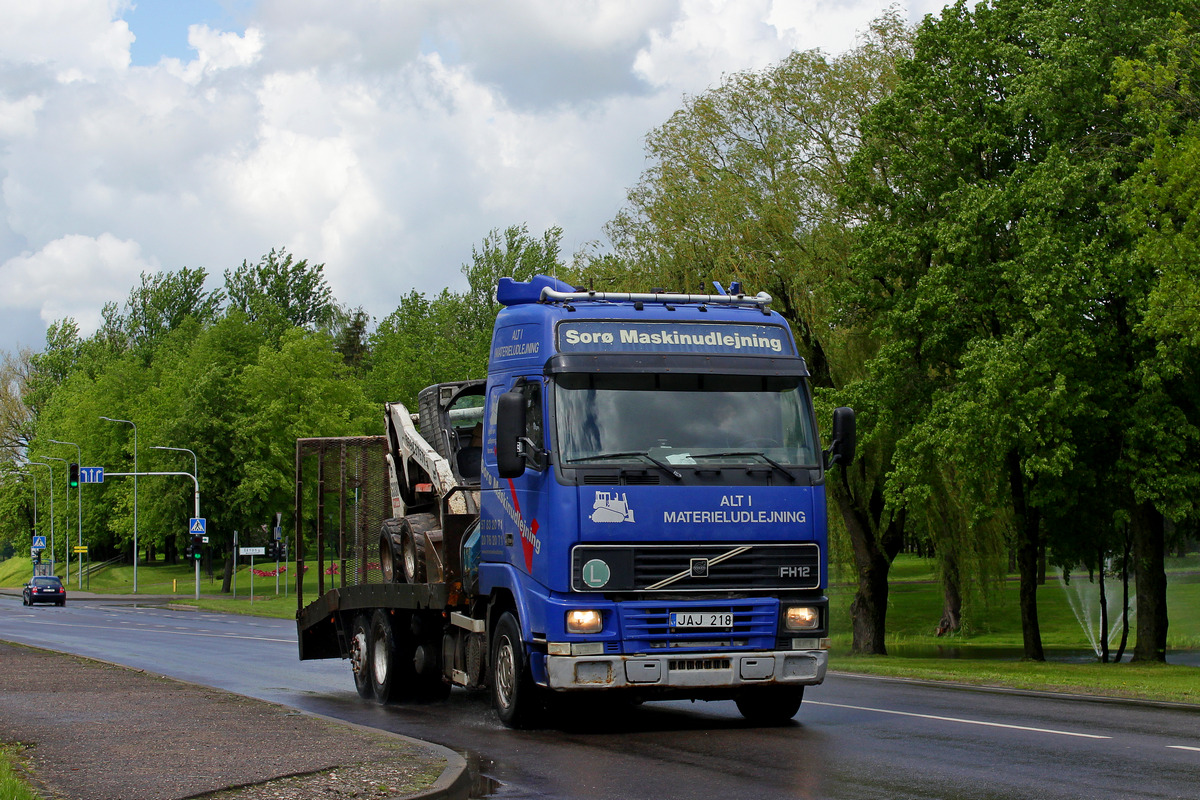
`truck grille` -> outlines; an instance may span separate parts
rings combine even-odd
[[[778,624],[778,603],[773,597],[708,604],[688,603],[672,604],[669,608],[661,604],[629,603],[619,604],[622,629],[628,652],[651,652],[739,648],[750,649],[769,649],[775,646]],[[672,611],[707,612],[733,612],[733,625],[731,629],[671,629],[669,616]],[[720,667],[684,661],[680,669],[712,669]]]
[[[577,592],[611,592],[652,591],[693,593],[755,589],[774,590],[808,590],[820,588],[822,581],[819,546],[812,542],[778,544],[656,545],[579,545],[574,548],[572,587]]]

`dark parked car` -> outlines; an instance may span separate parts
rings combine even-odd
[[[53,603],[59,606],[65,606],[66,592],[59,578],[52,576],[47,577],[34,577],[23,589],[23,604],[29,606],[38,603]]]

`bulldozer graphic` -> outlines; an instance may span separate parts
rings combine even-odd
[[[626,495],[607,492],[596,491],[592,514],[589,519],[597,523],[611,523],[634,522],[634,512],[629,506]]]

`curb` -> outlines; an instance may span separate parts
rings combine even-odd
[[[414,739],[398,734],[391,734],[416,743],[444,756],[447,760],[447,766],[432,787],[420,793],[406,796],[406,800],[468,800],[470,795],[471,779],[466,759],[457,752],[441,745]]]

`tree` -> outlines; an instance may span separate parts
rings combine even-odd
[[[34,355],[26,347],[14,354],[5,352],[0,360],[0,463],[14,463],[27,448],[33,432],[33,413],[26,400],[30,376],[33,370]]]
[[[686,99],[683,107],[647,137],[648,169],[628,195],[628,204],[607,227],[616,254],[587,263],[580,282],[645,290],[654,285],[681,291],[711,292],[712,282],[738,279],[751,291],[765,290],[792,327],[813,376],[820,415],[827,420],[834,405],[849,398],[842,392],[878,343],[860,323],[843,315],[844,282],[853,278],[844,267],[860,220],[857,209],[838,203],[837,188],[860,141],[859,122],[868,109],[891,90],[897,59],[908,52],[909,31],[895,11],[878,19],[856,48],[832,60],[818,51],[798,52],[766,70],[735,73],[707,93]],[[883,484],[896,432],[873,422],[872,410],[866,408],[858,460],[852,468],[831,473],[831,491],[851,540],[858,585],[852,609],[855,651],[884,653],[888,569],[901,544],[906,519],[884,503]]]
[[[997,1],[968,8],[962,1],[922,24],[895,91],[868,116],[866,144],[853,165],[850,198],[871,210],[852,263],[866,292],[855,299],[858,313],[877,320],[876,332],[885,342],[858,391],[876,400],[885,414],[912,422],[897,444],[897,467],[889,477],[889,495],[910,502],[921,494],[930,461],[952,464],[978,519],[987,517],[997,500],[1008,506],[1021,578],[1021,612],[1027,658],[1043,658],[1035,600],[1041,555],[1055,540],[1048,519],[1095,505],[1114,513],[1132,499],[1105,496],[1098,477],[1115,462],[1085,462],[1078,457],[1099,418],[1115,430],[1133,430],[1132,409],[1141,395],[1131,379],[1147,353],[1146,342],[1128,334],[1137,327],[1137,300],[1147,283],[1129,259],[1129,240],[1110,210],[1133,163],[1122,121],[1108,102],[1109,76],[1116,58],[1138,53],[1162,25],[1165,2],[1127,3],[1116,16],[1110,4],[1085,0]]]
[[[337,307],[323,274],[324,264],[310,265],[306,259],[296,260],[285,250],[272,250],[255,264],[245,261],[237,270],[225,270],[226,291],[230,308],[242,312],[250,322],[263,325],[273,338],[279,339],[289,327],[299,327],[311,330],[327,329],[335,322]]]
[[[304,437],[362,435],[382,432],[382,416],[375,405],[367,401],[360,383],[354,380],[327,334],[294,328],[285,333],[277,349],[264,345],[259,351],[257,362],[245,368],[237,383],[238,413],[231,451],[241,466],[240,479],[232,494],[234,516],[245,526],[268,519],[276,512],[290,508],[294,498],[295,440]]]
[[[345,363],[357,375],[361,375],[365,369],[369,355],[368,328],[372,318],[360,307],[351,312],[339,311],[335,335],[335,348],[342,356]]]
[[[1132,130],[1139,131],[1132,148],[1144,156],[1125,185],[1125,221],[1135,241],[1133,260],[1142,273],[1157,277],[1138,300],[1145,315],[1130,333],[1143,337],[1145,355],[1135,365],[1140,392],[1131,414],[1131,428],[1124,445],[1123,471],[1136,505],[1131,516],[1138,611],[1134,660],[1165,661],[1167,625],[1165,572],[1163,568],[1164,516],[1175,520],[1196,519],[1200,472],[1195,466],[1200,459],[1200,335],[1200,203],[1196,177],[1200,155],[1200,34],[1193,23],[1198,10],[1191,2],[1171,16],[1168,30],[1140,56],[1117,60],[1115,85]]]
[[[125,304],[126,313],[119,319],[126,339],[133,346],[149,347],[191,317],[204,325],[210,324],[219,317],[224,296],[220,290],[208,291],[203,288],[208,275],[205,270],[184,267],[177,271],[161,271],[153,275],[141,274],[140,285],[132,289]]]

